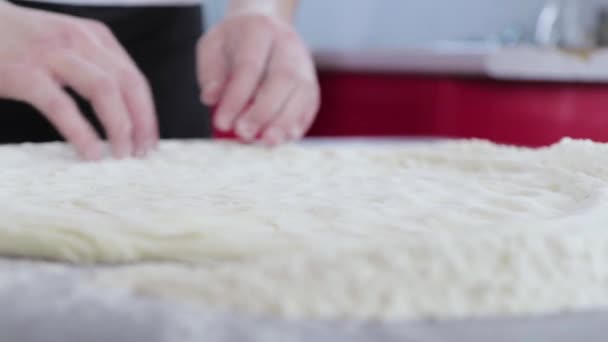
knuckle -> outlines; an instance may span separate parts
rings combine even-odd
[[[41,106],[46,116],[50,119],[58,119],[66,115],[63,115],[72,109],[71,103],[64,98],[60,97],[52,96],[53,97],[48,97],[42,100]]]
[[[46,67],[50,67],[51,69],[55,66],[62,65],[74,57],[73,51],[70,51],[63,47],[59,47],[57,48],[43,51],[39,54],[39,58],[38,62]]]
[[[276,25],[276,19],[270,16],[266,15],[255,15],[249,17],[249,24],[256,28],[257,29],[263,29],[265,30],[274,29]]]
[[[277,78],[282,81],[290,82],[294,82],[302,80],[302,75],[292,68],[282,68],[284,69],[279,69],[276,73]]]
[[[313,99],[312,101],[313,105],[312,104],[313,112],[316,113],[321,109],[322,104],[322,100],[321,96],[317,94]]]
[[[109,136],[114,139],[126,140],[132,135],[133,129],[132,125],[130,121],[127,117],[119,116],[114,116],[116,117],[108,118],[106,125],[106,129]]]
[[[127,119],[125,118],[121,120],[118,122],[117,133],[121,138],[127,138],[131,136],[133,132],[133,126],[131,122]]]
[[[55,43],[62,47],[67,47],[69,48],[75,46],[81,40],[86,36],[86,32],[80,24],[71,22],[66,22],[61,25],[55,36]]]
[[[7,88],[13,83],[14,83],[14,72],[11,67],[4,66],[0,66],[0,89]]]
[[[240,57],[241,58],[236,58],[234,66],[237,71],[242,72],[249,72],[254,71],[258,69],[258,63],[259,65],[257,58],[249,54],[245,54]]]
[[[315,107],[308,111],[307,111],[303,117],[303,122],[305,126],[309,126],[312,124],[316,117],[318,112],[319,107]]]
[[[79,129],[74,129],[70,130],[71,137],[74,142],[78,142],[78,143],[81,148],[87,150],[85,149],[91,148],[92,142],[94,141],[90,136],[89,132],[87,130]]]
[[[101,22],[94,20],[90,20],[89,22],[88,20],[88,25],[92,31],[99,35],[106,37],[110,36],[114,35],[113,34],[111,30],[108,26]]]
[[[221,57],[216,54],[208,52],[204,47],[199,54],[197,58],[197,66],[199,71],[206,75],[216,74],[222,71],[222,67],[225,62]]]
[[[260,125],[261,125],[264,120],[263,115],[264,117],[264,112],[260,107],[256,106],[251,108],[251,110],[244,118],[249,125],[254,127],[256,128]]]
[[[287,44],[300,43],[300,37],[297,32],[296,30],[290,29],[283,29],[285,30],[280,30],[278,33],[277,40],[278,40]]]
[[[118,69],[119,76],[123,85],[127,90],[136,89],[143,86],[147,86],[147,82],[144,75],[140,72],[132,70],[128,68]]]
[[[19,81],[23,71],[25,71],[23,67],[19,65],[0,65],[0,84],[3,88],[14,87]],[[30,76],[31,78],[31,73]]]
[[[77,129],[72,131],[72,140],[75,145],[81,150],[83,154],[87,153],[84,151],[93,151],[96,149],[97,141],[95,134],[92,130],[86,129]]]
[[[303,87],[316,94],[320,93],[319,84],[315,77],[302,77],[300,80],[302,84]]]
[[[256,64],[250,61],[240,61],[236,63],[235,62],[235,67],[234,69],[236,73],[244,74],[248,74],[256,71],[258,69],[257,68]]]
[[[39,50],[44,51],[51,49],[66,48],[71,48],[78,44],[79,41],[85,36],[85,32],[80,21],[71,19],[67,20],[64,19],[55,21],[47,28],[43,30],[37,31],[36,35],[33,38],[34,46],[38,47]]]
[[[46,32],[35,38],[34,46],[37,47],[38,52],[43,53],[54,50],[66,48],[70,48],[75,45],[73,34],[67,29],[62,29],[55,31]]]
[[[308,92],[310,100],[310,102],[316,106],[319,106],[321,101],[321,93],[319,85],[315,82],[306,82],[303,87],[304,91]]]
[[[98,97],[105,96],[115,92],[117,87],[116,82],[111,78],[107,76],[99,76],[91,82],[89,91],[92,97]]]
[[[44,69],[33,66],[34,67],[22,65],[24,66],[18,66],[13,69],[12,76],[10,70],[8,80],[17,90],[32,94],[36,98],[44,98],[47,91],[47,86],[40,87],[35,85],[47,84],[50,76]]]
[[[316,113],[321,107],[322,103],[322,99],[318,91],[316,94],[313,98],[313,111]]]
[[[208,33],[203,35],[197,42],[196,47],[197,51],[204,51],[206,46],[209,44],[210,39],[212,39],[212,32],[208,32]]]
[[[263,120],[264,118],[269,117],[275,114],[279,111],[280,105],[279,101],[273,101],[272,97],[267,97],[257,100],[252,108],[252,115],[258,120]]]

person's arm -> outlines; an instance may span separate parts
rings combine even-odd
[[[246,13],[257,12],[273,15],[278,15],[285,20],[291,22],[295,14],[299,0],[230,0],[228,8],[228,15],[232,14],[236,14],[240,12],[248,12]]]

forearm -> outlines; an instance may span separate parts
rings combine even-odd
[[[230,0],[228,10],[228,14],[237,14],[243,12],[256,12],[273,15],[277,15],[289,22],[294,18],[298,3],[298,0]]]

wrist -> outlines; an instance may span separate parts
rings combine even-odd
[[[278,18],[290,23],[293,21],[297,4],[297,0],[230,0],[228,8],[228,15],[257,14],[270,16]]]

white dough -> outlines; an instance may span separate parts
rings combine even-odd
[[[197,300],[221,308],[298,317],[345,317],[386,319],[527,314],[608,307],[608,145],[566,139],[553,147],[537,150],[499,146],[480,141],[469,141],[387,146],[288,146],[272,150],[229,143],[163,141],[160,150],[148,159],[86,163],[76,161],[69,147],[59,144],[0,146],[0,254],[75,262],[173,262],[177,264],[130,266],[101,273],[101,283],[131,287],[140,293]]]

